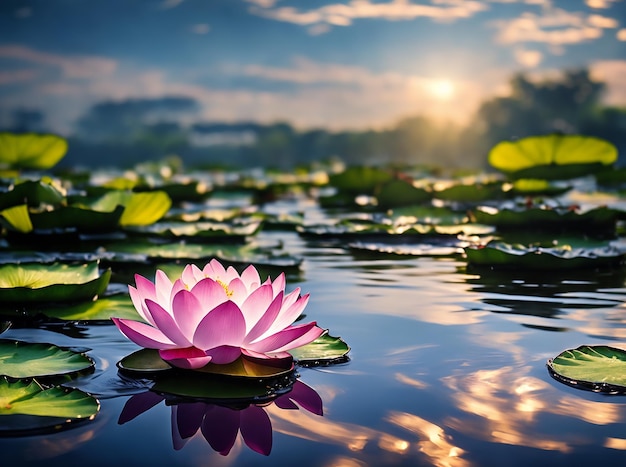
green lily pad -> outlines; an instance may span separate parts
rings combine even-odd
[[[553,359],[548,360],[547,365],[550,373],[556,380],[577,388],[598,392],[614,394],[626,394],[626,351],[618,348],[602,345],[591,346],[585,345],[574,349],[566,350]]]
[[[164,216],[171,206],[171,198],[163,191],[150,191],[138,193],[127,191],[118,190],[108,192],[90,205],[94,210],[101,211],[112,211],[118,206],[124,206],[123,212],[119,221],[120,225],[125,227],[150,225],[156,222]]]
[[[437,199],[448,201],[456,201],[469,203],[472,202],[478,202],[487,200],[500,199],[506,197],[502,182],[497,181],[486,183],[458,183],[448,187],[434,191],[433,196]]]
[[[50,183],[43,180],[34,181],[30,180],[26,180],[17,184],[6,192],[0,193],[0,211],[13,206],[24,204],[25,200],[28,206],[38,206],[42,204],[57,205],[61,203],[65,198],[64,194],[60,192],[57,188]]]
[[[422,188],[418,188],[409,182],[404,180],[390,180],[382,185],[381,189],[376,195],[377,200],[380,207],[387,208],[402,206],[408,206],[423,203],[432,199],[432,194],[428,191]]]
[[[77,265],[60,263],[48,264],[31,263],[23,264],[8,264],[0,265],[0,302],[26,303],[39,302],[68,302],[89,301],[102,294],[106,289],[109,283],[111,275],[110,269],[100,273],[98,261]]]
[[[491,241],[485,245],[465,247],[465,252],[468,264],[476,266],[485,266],[493,268],[516,268],[545,270],[610,267],[618,265],[624,261],[624,252],[608,244],[600,247],[573,247],[568,244],[564,244],[552,247],[546,247],[534,245],[528,245],[510,244],[498,241]]]
[[[66,154],[68,147],[67,141],[63,138],[59,136],[51,134],[41,134],[31,133],[21,134],[5,132],[0,133],[0,165],[4,165],[11,168],[30,169],[48,169],[56,165]]]
[[[339,337],[330,336],[327,331],[312,342],[305,345],[289,351],[299,365],[308,366],[326,365],[343,362],[347,361],[350,348],[347,343]]]
[[[254,221],[243,225],[239,225],[224,223],[200,221],[201,222],[159,222],[148,226],[138,227],[128,227],[124,230],[130,234],[148,236],[167,239],[192,239],[198,242],[203,241],[214,242],[218,241],[235,242],[244,243],[247,237],[256,235],[260,230],[262,225],[262,221]]]
[[[193,370],[184,370],[173,367],[163,360],[156,349],[141,349],[119,360],[117,365],[120,370],[133,373],[139,373],[147,375],[173,371],[185,373],[195,373],[219,375],[237,378],[266,378],[279,376],[293,371],[294,365],[292,359],[260,359],[242,356],[230,364],[216,364],[210,363],[199,369]]]
[[[475,223],[492,225],[501,230],[517,230],[521,229],[543,231],[570,231],[574,230],[582,232],[601,231],[614,232],[620,214],[619,210],[602,206],[583,211],[575,206],[554,207],[550,206],[533,206],[529,207],[519,206],[504,207],[500,209],[482,206],[470,211],[470,217]]]
[[[117,294],[109,297],[100,297],[96,301],[60,306],[42,308],[34,311],[36,311],[48,317],[68,321],[87,321],[91,322],[102,321],[109,321],[111,317],[116,317],[141,321],[142,319],[137,312],[128,295]],[[29,307],[29,314],[33,311]]]
[[[23,380],[11,381],[4,377],[0,377],[0,430],[0,436],[10,436],[25,435],[40,432],[57,431],[77,422],[93,420],[99,411],[100,405],[96,398],[78,389],[72,389],[59,386],[44,388],[36,380]]]
[[[347,167],[349,168],[340,173],[329,175],[329,185],[333,186],[343,193],[347,193],[355,195],[362,194],[373,194],[375,189],[392,180],[392,174],[385,170],[376,167],[360,166]]]
[[[584,176],[600,171],[617,160],[618,150],[612,143],[599,138],[577,135],[552,134],[548,135],[527,137],[516,141],[503,141],[494,146],[489,153],[488,160],[491,166],[509,175],[512,179],[527,178],[533,178],[550,180],[567,179]]]
[[[36,343],[28,343],[19,341],[0,339],[0,375],[14,378],[49,377],[63,375],[71,375],[81,372],[94,370],[95,362],[86,355],[56,346],[52,344]],[[0,414],[3,406],[0,403]]]

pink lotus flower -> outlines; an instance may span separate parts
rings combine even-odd
[[[119,329],[126,337],[142,347],[158,349],[161,357],[174,366],[191,369],[200,368],[208,363],[225,364],[233,362],[241,355],[262,358],[285,358],[291,356],[287,351],[309,343],[325,332],[314,323],[292,325],[304,310],[309,298],[309,293],[301,297],[299,287],[285,295],[285,277],[283,272],[273,281],[269,278],[262,284],[258,272],[252,264],[240,275],[232,266],[227,269],[218,261],[213,258],[202,270],[194,265],[186,265],[180,278],[172,282],[163,271],[157,270],[154,283],[139,275],[135,275],[136,287],[129,286],[130,297],[143,322],[119,318],[112,318]]]

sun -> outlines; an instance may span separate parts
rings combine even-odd
[[[436,79],[431,82],[429,86],[429,90],[432,95],[436,98],[443,101],[450,100],[455,93],[455,86],[450,80],[446,79]]]

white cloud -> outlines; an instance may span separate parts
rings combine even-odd
[[[369,0],[352,0],[346,3],[340,3],[330,4],[306,10],[300,10],[293,7],[274,7],[274,2],[256,0],[250,10],[252,14],[280,21],[306,26],[310,26],[319,24],[337,26],[349,26],[356,20],[377,18],[394,21],[403,20],[412,20],[419,17],[424,17],[442,21],[449,21],[461,18],[467,18],[488,8],[483,2],[474,0],[433,0],[433,4],[429,5],[412,3],[406,0],[392,0],[385,2],[373,2]],[[321,29],[313,29],[313,32],[319,34]]]
[[[607,93],[605,97],[605,104],[619,106],[626,106],[626,82],[623,77],[626,76],[626,60],[605,60],[595,62],[590,65],[591,78],[607,83]]]
[[[600,9],[606,9],[611,7],[614,2],[621,1],[619,0],[585,0],[586,5],[591,8]]]
[[[533,68],[538,66],[541,62],[543,58],[543,54],[541,52],[534,50],[530,50],[522,48],[515,48],[514,55],[518,63],[528,68]]]
[[[117,61],[110,59],[101,57],[87,56],[70,56],[41,52],[26,46],[18,45],[5,45],[0,47],[0,59],[6,58],[19,60],[60,69],[66,78],[89,78],[112,74],[117,69]]]
[[[616,36],[617,39],[621,41],[626,41],[626,28],[624,28],[617,31]]]
[[[165,9],[165,10],[174,8],[180,5],[184,0],[164,0],[160,3],[159,8],[161,9]]]
[[[496,39],[497,43],[508,44],[530,42],[543,43],[551,45],[561,45],[574,44],[597,39],[603,35],[603,28],[617,26],[616,22],[610,18],[603,17],[598,15],[585,15],[581,13],[571,12],[560,9],[553,9],[539,14],[527,12],[518,17],[511,20],[500,20],[493,23],[499,30]]]

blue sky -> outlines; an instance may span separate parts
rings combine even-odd
[[[2,0],[0,7],[0,126],[9,124],[14,109],[42,110],[49,128],[67,135],[74,131],[76,121],[98,102],[175,96],[193,98],[198,104],[194,110],[177,116],[182,122],[251,120],[264,123],[283,119],[301,128],[320,127],[339,129],[389,126],[402,117],[420,114],[468,122],[481,100],[508,92],[507,83],[513,73],[524,71],[538,78],[554,76],[559,70],[588,67],[593,76],[608,82],[607,103],[626,106],[626,0],[116,0]]]

